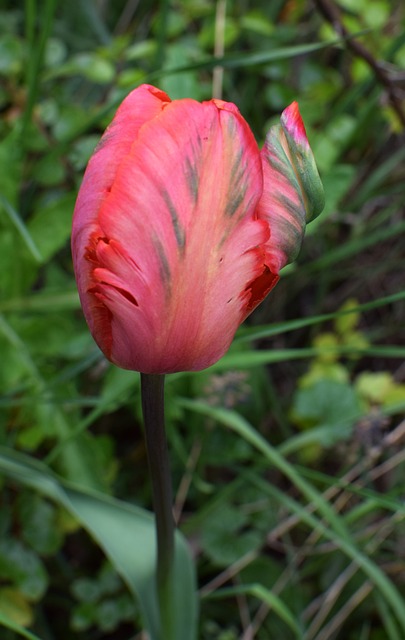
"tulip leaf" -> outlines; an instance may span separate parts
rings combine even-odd
[[[58,478],[44,465],[33,459],[6,448],[0,447],[0,471],[9,478],[28,486],[54,500],[75,516],[101,547],[138,601],[143,615],[144,624],[150,635],[150,640],[164,640],[164,635],[159,626],[158,606],[154,581],[156,554],[154,519],[150,513],[140,508],[97,492],[92,492],[75,486]],[[194,568],[184,538],[177,532],[176,542],[175,585],[174,599],[176,632],[175,636],[177,640],[194,640],[196,633],[197,610]]]

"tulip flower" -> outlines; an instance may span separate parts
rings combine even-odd
[[[184,637],[182,605],[174,600],[175,586],[182,578],[176,560],[170,471],[164,425],[164,373],[202,369],[216,362],[228,349],[238,327],[278,282],[281,269],[298,255],[306,225],[323,208],[323,190],[296,102],[283,111],[280,124],[271,128],[261,151],[250,129],[235,105],[216,99],[201,103],[188,99],[173,101],[162,91],[145,84],[132,92],[122,103],[89,162],[74,210],[72,241],[73,262],[81,302],[91,333],[108,359],[119,366],[141,372],[141,391],[147,453],[151,478],[156,527],[157,557],[155,580],[158,618],[148,625],[152,640],[174,640],[195,637],[196,619]]]
[[[248,125],[235,105],[216,99],[201,103],[191,99],[171,100],[165,93],[149,85],[143,85],[133,91],[122,103],[89,162],[75,207],[72,240],[73,261],[83,311],[92,334],[107,358],[120,367],[155,374],[202,369],[213,364],[227,351],[238,327],[278,282],[280,269],[295,258],[300,248],[307,221],[319,213],[323,205],[323,190],[297,105],[293,103],[281,115],[281,124],[271,128],[261,152]]]

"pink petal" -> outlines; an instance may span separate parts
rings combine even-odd
[[[153,373],[201,369],[215,362],[228,348],[238,326],[277,279],[264,265],[265,254],[263,246],[269,236],[268,222],[256,219],[255,210],[262,191],[262,169],[259,151],[249,128],[234,106],[218,101],[200,104],[190,99],[167,103],[138,130],[136,139],[118,164],[111,190],[98,212],[98,238],[93,240],[91,269],[92,282],[88,289],[93,300],[90,305],[105,306],[103,322],[108,322],[108,356],[122,367]],[[108,138],[104,149],[109,149]]]
[[[98,211],[109,194],[119,166],[124,158],[130,151],[132,145],[143,125],[158,114],[170,100],[165,93],[149,85],[142,85],[131,93],[123,102],[117,111],[113,121],[105,132],[88,164],[75,207],[72,232],[72,251],[79,293],[84,313],[90,328],[102,350],[108,353],[112,343],[112,338],[108,330],[110,313],[106,307],[87,295],[86,291],[91,285],[92,262],[83,258],[94,248],[94,243],[101,235],[98,220]]]
[[[306,223],[321,212],[324,202],[323,189],[298,108],[298,103],[294,103],[283,112],[280,125],[273,126],[267,135],[264,147],[261,152],[264,180],[263,193],[257,211],[258,218],[268,221],[271,229],[271,237],[267,244],[268,264],[273,273],[278,274],[281,268],[295,259],[299,252],[305,231]]]

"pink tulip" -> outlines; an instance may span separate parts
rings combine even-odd
[[[90,331],[107,358],[121,367],[148,373],[164,373],[202,369],[214,363],[227,351],[238,327],[278,282],[280,269],[298,254],[308,217],[319,213],[323,205],[322,188],[296,102],[283,112],[281,124],[271,128],[261,152],[250,129],[235,105],[218,100],[199,103],[190,99],[171,101],[165,92],[145,84],[132,92],[122,103],[89,162],[75,207],[72,238],[73,261],[81,303]]]

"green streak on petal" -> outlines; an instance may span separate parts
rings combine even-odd
[[[169,294],[171,290],[171,274],[170,267],[164,248],[162,244],[156,235],[153,239],[154,246],[159,258],[159,271],[161,279],[166,289],[167,294]]]
[[[291,160],[298,179],[300,183],[306,206],[306,221],[309,222],[316,218],[323,210],[325,203],[325,196],[323,186],[318,171],[313,154],[309,146],[299,144],[289,132],[286,127],[282,126],[291,156]]]
[[[231,171],[231,180],[233,183],[238,181],[243,175],[244,171],[245,170],[241,169],[242,165],[244,150],[240,148],[236,157],[233,163]]]
[[[226,204],[225,211],[225,215],[231,217],[234,215],[242,203],[245,197],[246,187],[244,187],[243,191],[235,192],[228,200]]]
[[[278,217],[277,222],[278,232],[284,240],[283,250],[288,257],[288,262],[291,263],[296,259],[300,251],[305,229],[305,221],[303,216],[297,216],[297,208],[295,204],[285,196],[279,196],[277,199],[289,213],[291,217],[285,218]]]
[[[169,194],[166,189],[162,189],[162,195],[166,205],[169,211],[173,227],[174,232],[179,249],[183,252],[185,245],[185,233],[180,223],[178,214]]]
[[[195,205],[198,199],[199,177],[199,173],[196,165],[195,160],[192,160],[188,157],[186,157],[185,164],[185,174],[187,185],[189,189],[192,198]]]
[[[243,160],[244,150],[240,149],[233,163],[230,175],[230,180],[227,197],[227,201],[224,212],[226,216],[233,217],[243,202],[245,198],[248,187],[246,179],[247,169],[246,161]]]

